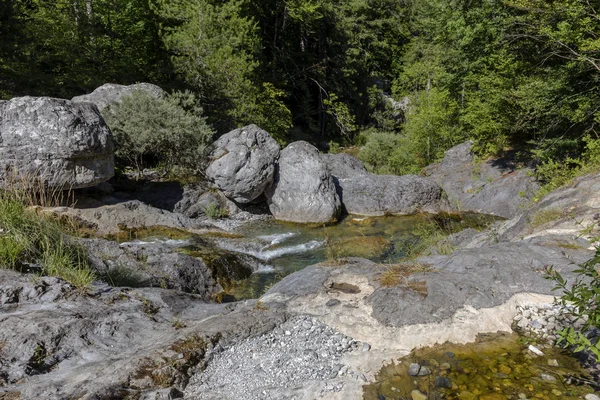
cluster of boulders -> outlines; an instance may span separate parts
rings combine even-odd
[[[449,206],[441,188],[435,183],[419,176],[381,176],[369,174],[358,160],[346,154],[323,155],[312,145],[303,141],[291,143],[284,149],[265,131],[252,124],[224,135],[213,144],[206,176],[226,197],[238,204],[266,201],[275,219],[303,223],[328,223],[336,221],[344,208],[348,213],[372,216],[448,210]],[[23,97],[0,102],[0,182],[7,186],[10,180],[30,181],[35,180],[45,187],[72,189],[94,186],[111,178],[114,173],[114,146],[112,136],[101,115],[108,106],[139,89],[159,98],[165,94],[158,86],[144,84],[127,86],[106,84],[89,94],[68,100],[43,97]],[[191,203],[188,208],[198,209]]]
[[[317,148],[304,141],[293,142],[281,151],[276,141],[265,131],[255,125],[250,125],[224,135],[214,143],[206,176],[229,198],[239,203],[248,203],[265,199],[275,219],[300,223],[328,223],[337,220],[344,207],[347,213],[370,216],[380,216],[390,214],[400,215],[418,212],[436,212],[449,210],[449,206],[441,188],[433,182],[415,175],[399,176],[381,176],[368,173],[360,161],[347,154],[320,154]]]

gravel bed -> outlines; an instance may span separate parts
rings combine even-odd
[[[544,304],[542,305],[530,305],[517,307],[517,313],[515,317],[513,326],[515,330],[526,336],[535,338],[546,342],[553,345],[557,340],[556,332],[567,326],[571,326],[575,320],[571,313],[571,308],[553,304]],[[576,321],[575,328],[583,326],[583,321]]]
[[[339,361],[343,353],[359,350],[368,350],[368,345],[356,341],[338,332],[310,316],[300,316],[289,320],[269,333],[237,343],[215,355],[204,371],[193,377],[185,392],[185,399],[230,399],[257,400],[280,399],[285,389],[304,387],[311,381],[327,381],[346,373],[348,368]],[[323,384],[324,392],[338,391],[342,389],[341,383]]]

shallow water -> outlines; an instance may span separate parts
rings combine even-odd
[[[459,214],[433,215],[425,214],[406,216],[368,217],[348,216],[339,223],[331,226],[294,224],[273,220],[248,224],[234,232],[219,234],[213,233],[201,236],[177,229],[158,227],[125,231],[111,238],[120,242],[122,246],[135,246],[156,243],[164,244],[196,256],[214,253],[215,246],[223,252],[251,256],[259,265],[254,264],[255,273],[247,279],[228,286],[227,291],[237,299],[256,298],[284,276],[319,262],[347,257],[361,257],[380,263],[395,263],[417,253],[425,247],[448,234],[468,228],[482,228],[499,218],[479,214],[463,213]]]
[[[528,346],[524,339],[515,334],[511,335],[496,334],[481,336],[478,342],[464,345],[446,344],[430,348],[417,349],[410,355],[394,364],[384,368],[379,372],[376,383],[364,387],[364,400],[404,400],[413,399],[412,392],[418,390],[429,400],[445,399],[450,400],[488,400],[533,399],[555,400],[566,399],[583,399],[585,394],[594,392],[590,386],[570,384],[564,381],[569,376],[586,377],[577,360],[568,353],[558,348],[543,348],[544,356],[537,356],[527,350]],[[412,377],[407,374],[410,363],[417,363],[430,369],[431,375],[420,377]]]
[[[237,298],[258,297],[271,285],[286,275],[325,260],[346,257],[360,257],[383,263],[394,263],[406,258],[409,253],[423,240],[423,230],[442,230],[446,233],[456,232],[469,227],[481,228],[498,218],[483,215],[466,213],[459,216],[455,215],[438,216],[426,215],[375,217],[365,217],[349,216],[336,225],[324,226],[292,224],[273,220],[259,223],[244,227],[238,231],[243,237],[214,239],[218,247],[229,251],[250,255],[261,261],[259,271],[235,290]]]

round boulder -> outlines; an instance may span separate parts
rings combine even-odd
[[[120,101],[122,97],[131,95],[135,91],[143,91],[155,98],[162,98],[166,93],[158,86],[148,83],[140,83],[126,86],[117,84],[107,83],[95,89],[92,93],[84,95],[73,97],[72,101],[77,103],[84,102],[95,104],[101,113],[106,108],[112,104]]]
[[[265,191],[270,210],[274,217],[279,220],[301,223],[328,223],[337,219],[341,210],[341,203],[334,184],[332,177],[318,151],[315,147],[304,141],[300,141],[289,144],[281,153],[273,184]]]
[[[0,186],[7,186],[17,180],[21,183],[25,180],[48,187],[72,189],[94,186],[111,178],[114,174],[114,156],[112,135],[94,104],[74,103],[68,100],[44,97],[21,97],[0,103]]]
[[[419,212],[432,212],[449,211],[450,207],[441,187],[427,179],[414,175],[399,176],[366,174],[345,179],[339,179],[338,184],[344,206],[349,214],[353,214],[369,216],[398,215],[412,214]]]
[[[210,157],[211,161],[206,170],[206,177],[229,198],[239,203],[248,203],[259,197],[273,180],[276,162],[280,152],[280,146],[267,132],[255,125],[250,125],[243,128],[237,129],[222,136],[213,144]]]

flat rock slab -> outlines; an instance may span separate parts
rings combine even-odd
[[[111,178],[114,174],[114,152],[112,135],[94,104],[74,103],[68,100],[43,97],[21,97],[0,103],[0,181],[0,185],[13,185],[25,180],[27,185],[33,182],[48,187],[72,189],[94,186]]]
[[[585,250],[566,250],[559,247],[547,247],[534,242],[524,241],[515,243],[504,243],[484,248],[459,250],[451,256],[424,258],[417,263],[427,271],[398,278],[397,282],[388,287],[384,286],[382,276],[393,272],[393,266],[379,265],[363,259],[351,259],[341,267],[337,268],[324,264],[309,267],[288,276],[271,288],[263,297],[263,301],[311,303],[309,299],[330,293],[337,293],[342,297],[348,294],[335,289],[341,284],[357,286],[359,292],[348,297],[360,297],[371,310],[370,314],[382,326],[406,326],[418,324],[437,323],[449,318],[466,305],[477,309],[499,306],[516,294],[525,293],[553,294],[554,283],[544,278],[545,267],[551,265],[566,277],[572,276],[571,271],[577,267],[572,262],[583,262],[592,254]],[[363,276],[362,283],[342,279],[345,273]],[[321,306],[325,309],[326,299]]]
[[[182,391],[187,382],[189,368],[204,364],[204,357],[217,343],[240,340],[267,332],[284,321],[284,317],[274,306],[267,310],[254,310],[254,303],[229,305],[210,304],[195,296],[171,290],[114,288],[100,285],[92,287],[90,294],[85,294],[56,278],[38,278],[0,269],[0,342],[3,346],[0,355],[0,395],[19,392],[22,400],[81,398],[121,398],[123,393],[139,396],[168,385]]]

